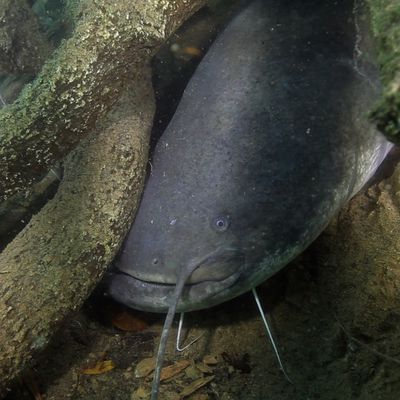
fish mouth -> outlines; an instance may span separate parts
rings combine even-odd
[[[174,292],[175,288],[175,284],[169,284],[145,281],[136,278],[123,272],[110,273],[108,287],[108,294],[117,301],[122,303],[131,308],[151,312],[166,312],[170,304],[170,299]],[[176,311],[181,312],[192,311],[210,307],[220,303],[232,297],[230,289],[237,283],[241,276],[240,271],[232,274],[224,279],[216,281],[212,280],[191,284],[186,284],[184,288]]]
[[[108,286],[108,293],[116,300],[130,307],[144,311],[163,312],[168,310],[170,299],[174,291],[180,274],[185,272],[185,268],[193,269],[193,272],[185,285],[177,308],[179,312],[195,310],[209,307],[230,298],[229,294],[235,291],[231,288],[237,283],[241,275],[241,269],[243,265],[243,258],[237,248],[227,247],[218,247],[204,256],[192,258],[183,269],[178,269],[176,276],[163,276],[161,272],[158,276],[137,274],[134,270],[125,271],[118,268],[111,276]]]
[[[220,246],[202,256],[193,257],[184,265],[177,269],[175,274],[162,273],[163,269],[157,274],[143,272],[133,269],[124,270],[118,267],[109,277],[107,287],[108,294],[116,300],[132,308],[152,312],[166,312],[170,304],[170,299],[173,294],[180,274],[185,273],[186,268],[193,271],[186,282],[177,308],[178,312],[190,311],[205,308],[218,304],[226,299],[232,297],[228,294],[233,292],[232,288],[240,278],[244,260],[242,254],[237,248],[228,246]]]
[[[241,252],[236,247],[230,246],[220,246],[203,255],[195,256],[184,264],[179,266],[177,263],[172,263],[150,268],[135,268],[135,264],[129,263],[116,264],[116,268],[119,272],[124,273],[136,279],[150,283],[159,284],[168,284],[175,285],[178,280],[179,274],[186,268],[197,265],[187,281],[186,284],[194,284],[206,281],[220,281],[228,277],[237,272],[240,267],[243,266],[244,258]]]

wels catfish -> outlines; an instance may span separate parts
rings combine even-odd
[[[115,299],[133,308],[147,311],[168,312],[159,350],[160,359],[174,313],[211,307],[250,290],[273,275],[300,253],[319,235],[335,214],[369,179],[391,147],[368,122],[366,115],[380,94],[380,86],[365,22],[361,17],[362,5],[348,0],[256,0],[247,4],[233,19],[218,37],[196,70],[168,127],[156,146],[152,160],[152,172],[148,179],[137,215],[116,262],[116,269],[109,286],[109,292]],[[153,400],[158,389],[153,387]]]

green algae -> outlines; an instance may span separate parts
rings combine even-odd
[[[400,144],[400,3],[396,0],[367,0],[370,6],[373,31],[377,42],[378,52],[378,57],[381,73],[381,77],[384,87],[384,92],[375,109],[371,112],[370,116],[372,120],[383,133],[391,140]]]
[[[170,2],[165,0],[141,1],[82,0],[79,4],[75,1],[69,2],[70,15],[79,17],[72,38],[63,41],[33,82],[25,88],[16,102],[0,111],[0,202],[15,193],[23,191],[44,175],[53,164],[74,148],[85,135],[93,129],[97,120],[106,114],[118,98],[127,81],[131,80],[164,41],[169,32],[179,25],[185,17],[198,8],[204,2],[200,1],[183,1]]]

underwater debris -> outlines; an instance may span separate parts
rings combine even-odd
[[[104,361],[99,361],[92,367],[86,368],[82,370],[82,374],[87,375],[97,375],[102,374],[108,372],[112,370],[116,367],[112,360],[102,360]]]

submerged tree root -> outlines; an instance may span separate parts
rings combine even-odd
[[[36,352],[44,348],[58,324],[73,310],[79,307],[102,276],[115,255],[130,225],[141,193],[147,156],[148,139],[152,124],[154,109],[153,93],[147,63],[152,55],[173,30],[203,4],[205,0],[162,0],[142,1],[76,0],[73,15],[78,18],[74,35],[60,46],[33,83],[26,87],[15,103],[0,110],[0,202],[19,192],[24,191],[59,159],[80,144],[65,161],[65,174],[56,195],[6,248],[0,255],[0,398],[13,379],[18,376]],[[105,122],[93,133],[93,127],[118,102]],[[129,90],[120,98],[127,85]]]
[[[142,0],[138,1],[124,0],[117,1],[105,0],[79,0],[79,12],[72,13],[79,19],[75,24],[75,32],[71,38],[63,42],[46,63],[34,82],[25,88],[15,103],[0,110],[0,203],[14,194],[25,190],[49,170],[55,162],[67,154],[94,128],[96,121],[110,109],[131,77],[133,71],[148,60],[175,29],[189,16],[203,4],[206,0]]]
[[[74,309],[80,306],[100,278],[115,255],[130,224],[139,199],[147,160],[147,149],[154,109],[151,81],[148,73],[138,80],[136,86],[124,95],[101,129],[90,137],[66,160],[64,178],[56,195],[0,255],[1,286],[0,291],[0,393],[4,393],[7,383],[18,375],[35,353],[45,347],[58,323]]]
[[[400,3],[396,0],[367,0],[371,10],[372,26],[377,42],[377,47],[381,72],[381,76],[384,87],[384,91],[381,99],[374,110],[371,113],[371,118],[376,124],[379,129],[391,140],[400,144]]]

